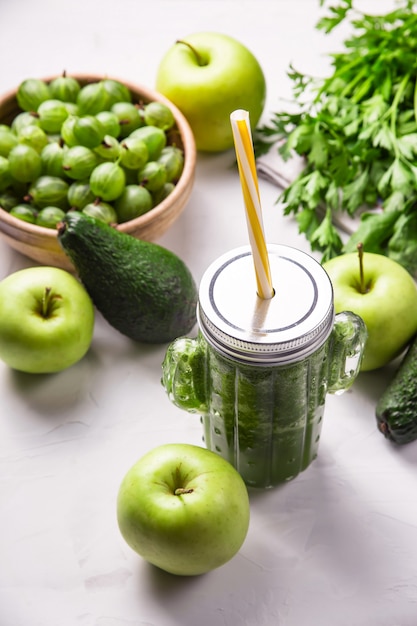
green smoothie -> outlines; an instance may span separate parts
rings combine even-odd
[[[205,445],[233,464],[249,486],[269,488],[294,478],[317,458],[326,394],[341,392],[352,384],[358,372],[366,334],[362,320],[351,313],[341,313],[335,317],[332,306],[332,293],[319,265],[317,285],[322,278],[321,301],[317,289],[311,289],[312,296],[293,307],[296,324],[291,324],[291,312],[280,313],[281,302],[270,304],[259,303],[268,310],[257,317],[247,332],[241,317],[246,314],[239,309],[235,314],[226,300],[225,309],[220,308],[223,301],[213,287],[213,282],[219,279],[219,269],[210,274],[213,278],[208,288],[203,280],[201,288],[211,294],[209,302],[200,295],[198,322],[200,329],[196,338],[179,338],[169,346],[164,360],[162,382],[172,402],[178,407],[201,415]],[[315,322],[311,329],[305,322],[315,315]]]

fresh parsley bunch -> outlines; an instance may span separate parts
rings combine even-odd
[[[295,152],[305,157],[305,166],[301,173],[282,193],[278,199],[284,206],[284,213],[296,215],[300,232],[305,234],[313,250],[321,251],[324,261],[340,253],[356,250],[357,242],[362,242],[365,250],[385,254],[398,261],[413,274],[417,272],[417,17],[414,0],[399,1],[396,9],[384,15],[369,15],[354,9],[352,0],[342,0],[338,5],[328,7],[329,15],[318,22],[316,28],[328,33],[346,19],[351,23],[351,34],[344,42],[345,50],[331,55],[332,74],[328,78],[318,79],[298,72],[291,65],[288,74],[292,82],[295,112],[275,112],[270,122],[255,132],[255,153],[259,156],[267,151],[280,138],[279,151],[286,160]],[[361,221],[357,230],[344,246],[334,224],[334,216],[341,211],[353,216],[361,214]],[[369,211],[377,205],[381,207],[380,211]]]

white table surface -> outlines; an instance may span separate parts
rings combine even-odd
[[[98,314],[92,348],[81,362],[56,376],[30,376],[13,372],[0,362],[0,626],[376,626],[417,626],[417,442],[399,448],[389,444],[376,429],[374,406],[393,371],[389,368],[360,376],[351,390],[340,397],[328,397],[319,456],[310,468],[292,482],[268,492],[251,493],[251,522],[248,536],[238,555],[224,566],[202,577],[176,578],[148,565],[125,544],[116,524],[115,501],[120,481],[130,466],[149,449],[168,442],[202,443],[199,419],[170,405],[160,381],[165,346],[138,346],[117,333]],[[254,52],[264,69],[269,89],[265,117],[280,105],[279,98],[291,95],[286,71],[291,61],[302,71],[325,73],[328,67],[327,53],[338,48],[344,29],[327,37],[313,29],[321,10],[316,0],[121,0],[114,2],[95,0],[1,0],[0,5],[0,93],[14,87],[24,78],[66,72],[108,73],[153,87],[158,61],[177,38],[201,30],[223,31],[241,40]],[[224,154],[198,157],[195,187],[184,214],[159,242],[183,257],[198,282],[208,264],[223,252],[248,242],[239,180],[231,151]],[[278,192],[270,183],[259,181],[267,240],[309,250],[308,244],[275,203]],[[35,264],[0,242],[0,277]],[[365,9],[390,7],[393,3],[368,0]]]

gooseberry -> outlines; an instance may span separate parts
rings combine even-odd
[[[18,138],[19,143],[25,144],[30,146],[34,148],[38,153],[41,153],[43,149],[49,142],[48,136],[47,135],[42,128],[36,125],[25,125],[19,133]]]
[[[97,113],[96,117],[99,121],[103,127],[105,135],[109,135],[116,138],[120,135],[120,127],[119,120],[117,116],[114,112],[110,111],[102,111]]]
[[[119,222],[122,223],[128,221],[146,213],[153,207],[153,200],[149,191],[145,187],[135,184],[137,185],[127,185],[119,198],[115,202],[115,208]]]
[[[140,127],[143,123],[137,107],[133,104],[128,102],[117,102],[111,107],[111,111],[117,116],[120,127],[120,137],[127,137],[132,132]]]
[[[94,115],[106,109],[107,100],[108,96],[102,82],[100,81],[86,84],[80,90],[77,96],[77,100],[76,101],[79,108],[80,115],[88,115],[86,114]]]
[[[40,79],[30,78],[21,82],[17,90],[16,97],[18,104],[23,111],[36,111],[41,103],[51,97],[48,85]]]
[[[162,187],[154,192],[152,192],[153,204],[155,206],[160,203],[168,197],[172,192],[175,188],[175,184],[171,182],[166,182]]]
[[[10,185],[12,181],[12,176],[10,172],[10,165],[9,161],[6,157],[0,156],[0,191],[6,190]]]
[[[106,162],[98,165],[92,172],[90,178],[90,186],[93,193],[99,198],[107,202],[113,201],[121,195],[125,187],[125,174],[123,169],[116,163],[110,162]]]
[[[94,202],[95,197],[91,190],[88,180],[82,181],[74,181],[70,186],[68,190],[67,196],[69,204],[71,208],[75,208],[81,210],[88,204]]]
[[[6,127],[4,128],[0,128],[0,156],[7,157],[10,151],[18,142],[16,134],[12,131],[10,127]]]
[[[57,207],[53,206],[47,206],[40,210],[37,214],[35,222],[38,226],[49,228],[56,228],[57,224],[62,221],[65,216],[65,212],[61,209]]]
[[[37,212],[35,208],[31,205],[22,203],[15,206],[10,210],[10,215],[11,215],[21,220],[34,224],[36,221]]]
[[[138,138],[132,137],[128,137],[122,141],[120,145],[120,162],[125,168],[134,170],[142,168],[148,160],[148,150],[145,142]]]
[[[66,175],[71,179],[80,180],[88,178],[98,163],[98,158],[94,152],[91,149],[81,145],[77,145],[67,149],[63,154],[62,168]]]
[[[77,145],[77,142],[74,133],[74,127],[77,120],[77,116],[69,115],[65,120],[62,125],[60,130],[60,134],[65,144],[70,147]]]
[[[20,134],[22,128],[27,125],[35,125],[39,126],[39,118],[32,112],[26,112],[26,111],[18,114],[13,120],[11,125],[11,129],[16,135]]]
[[[171,129],[174,125],[175,121],[174,116],[170,108],[163,103],[157,102],[151,102],[146,104],[143,111],[143,115],[146,125],[160,128],[164,131]]]
[[[42,174],[46,175],[62,177],[63,173],[62,167],[65,148],[58,142],[51,142],[46,145],[41,152]]]
[[[100,145],[95,148],[94,151],[98,156],[106,160],[116,161],[120,156],[121,151],[121,147],[119,141],[114,137],[110,135],[106,135]]]
[[[67,182],[61,178],[47,175],[42,175],[33,182],[29,188],[27,198],[31,202],[39,209],[49,206],[55,206],[65,210],[69,208],[68,205],[67,194],[69,186]]]
[[[75,117],[75,122],[72,129],[73,135],[77,143],[88,148],[95,148],[102,142],[105,135],[105,129],[97,117],[92,115],[85,115],[80,117]]]
[[[69,114],[67,108],[60,100],[54,99],[49,99],[42,102],[37,109],[37,115],[39,119],[39,125],[46,133],[56,133],[60,132],[63,123]]]
[[[167,146],[162,150],[161,155],[157,158],[158,163],[163,164],[166,170],[167,174],[167,182],[177,182],[180,177],[183,170],[184,164],[184,154],[182,150],[174,146]]]
[[[90,203],[83,208],[82,212],[90,216],[103,221],[108,224],[113,224],[117,223],[118,219],[117,215],[114,208],[111,204],[104,202],[100,200],[97,200],[92,203]]]
[[[150,191],[155,191],[161,188],[167,181],[166,169],[163,165],[155,161],[148,161],[142,169],[138,173],[138,183],[146,188]]]
[[[148,149],[149,160],[157,160],[167,143],[167,138],[165,132],[161,129],[154,126],[143,126],[131,132],[131,137],[139,138],[144,141]]]
[[[107,95],[107,108],[111,108],[114,103],[118,102],[131,102],[132,98],[130,91],[127,86],[119,81],[112,79],[107,78],[101,81],[103,87]]]
[[[19,200],[18,196],[9,189],[7,189],[0,193],[0,207],[4,210],[8,212],[13,208],[19,204]]]
[[[52,80],[49,84],[49,88],[51,97],[68,103],[75,103],[81,87],[77,79],[69,76],[68,77],[65,72],[62,75]]]
[[[8,157],[10,168],[10,172],[12,176],[16,181],[26,183],[34,181],[41,175],[41,158],[38,152],[30,146],[23,144],[18,144],[11,149]]]

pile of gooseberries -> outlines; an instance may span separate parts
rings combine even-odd
[[[184,153],[182,147],[167,139],[175,129],[175,120],[170,107],[156,101],[137,103],[128,87],[119,81],[108,78],[82,84],[75,78],[64,73],[48,82],[35,78],[29,78],[20,83],[16,93],[17,103],[20,109],[9,124],[0,124],[0,207],[19,219],[48,228],[55,228],[68,210],[82,211],[109,224],[123,223],[147,213],[170,194],[181,176],[184,164]]]

